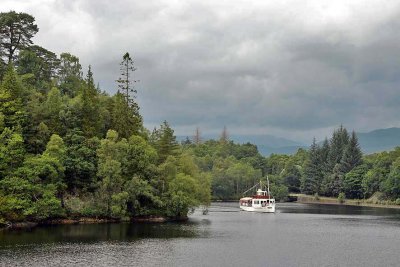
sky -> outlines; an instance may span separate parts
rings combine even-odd
[[[119,76],[119,64],[125,52],[129,52],[134,59],[137,70],[134,74],[137,81],[137,97],[146,127],[151,129],[166,120],[171,124],[177,135],[193,135],[197,126],[203,134],[220,134],[225,125],[231,135],[251,135],[268,134],[308,143],[315,137],[321,139],[331,135],[332,130],[342,124],[348,129],[363,133],[378,128],[399,127],[400,121],[400,1],[340,0],[267,1],[245,0],[140,0],[1,0],[0,11],[5,12],[12,10],[29,13],[35,17],[40,32],[34,37],[34,43],[56,53],[69,52],[79,57],[85,72],[88,65],[92,65],[95,79],[102,89],[112,94],[118,89],[115,81]]]

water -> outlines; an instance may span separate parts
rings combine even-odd
[[[180,266],[400,266],[400,210],[326,205],[308,205],[292,203],[278,204],[276,214],[265,214],[238,212],[237,203],[214,203],[208,215],[203,215],[199,212],[190,216],[190,220],[185,223],[147,224],[126,224],[68,225],[35,228],[31,230],[0,232],[0,266]]]

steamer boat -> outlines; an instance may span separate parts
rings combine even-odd
[[[241,198],[239,203],[240,207],[241,210],[251,212],[255,212],[274,213],[275,211],[275,200],[271,195],[269,189],[269,181],[267,177],[267,187],[265,192],[263,188],[261,181],[243,193],[243,195],[257,187],[258,187],[258,190],[256,191],[256,195]]]

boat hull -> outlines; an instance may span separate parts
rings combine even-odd
[[[268,213],[274,213],[275,211],[275,205],[269,205],[271,206],[262,207],[258,207],[244,206],[240,206],[240,209],[244,211],[251,212]]]

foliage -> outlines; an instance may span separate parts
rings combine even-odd
[[[338,194],[338,200],[340,204],[341,202],[341,204],[345,202],[345,194],[342,192]]]

